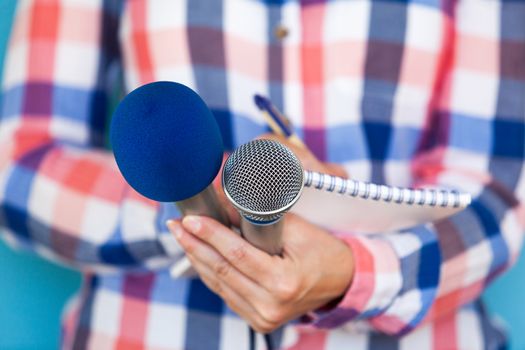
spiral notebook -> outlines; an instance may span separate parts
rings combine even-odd
[[[471,198],[469,194],[453,190],[424,188],[414,189],[381,185],[337,177],[305,170],[304,188],[300,198],[291,211],[323,227],[332,230],[372,233],[395,231],[428,222],[439,220],[459,212],[470,204]]]
[[[302,216],[326,229],[367,233],[375,233],[399,230],[427,222],[435,221],[457,213],[470,204],[471,198],[469,194],[452,190],[436,189],[414,189],[395,187],[345,179],[309,171],[305,171],[304,187],[302,195],[291,211]],[[275,134],[283,136],[298,147],[306,147],[295,133],[291,122],[272,103],[269,99],[261,95],[254,95],[254,102],[261,112],[264,119]]]
[[[304,178],[304,186],[300,198],[290,211],[299,215],[320,226],[333,231],[364,233],[386,233],[445,218],[460,211],[470,204],[471,199],[470,194],[440,189],[413,189],[380,185],[350,179],[346,179],[316,172],[305,171]],[[188,260],[182,259],[170,269],[171,277],[190,276],[195,274]]]

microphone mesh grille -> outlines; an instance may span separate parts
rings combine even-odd
[[[288,207],[292,205],[301,192],[303,185],[303,170],[299,159],[287,148],[278,142],[270,140],[259,139],[249,142],[236,149],[226,161],[223,171],[223,182],[224,188],[235,206],[241,210],[244,216],[257,221],[268,221],[277,219],[285,213]],[[242,210],[244,209],[261,214],[257,215]],[[271,214],[269,213],[281,210],[283,211]]]

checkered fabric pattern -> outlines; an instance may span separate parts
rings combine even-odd
[[[380,1],[136,0],[122,1],[98,0],[20,0],[4,69],[0,126],[0,222],[4,238],[12,244],[81,268],[86,273],[83,288],[64,316],[63,348],[105,349],[247,349],[248,327],[196,278],[170,279],[166,269],[183,254],[164,226],[165,219],[179,216],[173,206],[157,204],[141,197],[124,182],[105,144],[111,96],[122,81],[126,91],[155,80],[179,81],[195,89],[207,101],[219,123],[228,150],[268,130],[252,101],[253,93],[266,94],[293,121],[299,135],[320,159],[342,164],[353,178],[400,186],[439,186],[472,192],[474,200],[465,211],[446,220],[421,225],[402,232],[365,235],[354,232],[336,232],[353,250],[356,262],[355,280],[338,305],[286,326],[272,334],[273,342],[286,349],[495,349],[503,346],[506,340],[489,319],[478,297],[488,283],[512,264],[520,250],[525,223],[525,177],[523,172],[525,135],[525,3],[517,1],[445,0]]]

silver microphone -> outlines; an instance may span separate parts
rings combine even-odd
[[[241,213],[241,232],[244,238],[252,244],[272,255],[280,254],[282,249],[281,238],[283,223],[281,219],[288,210],[296,203],[300,196],[303,188],[304,173],[301,163],[293,152],[278,142],[270,140],[261,139],[249,142],[236,149],[229,157],[224,165],[222,177],[223,187],[226,196],[233,205]]]
[[[225,195],[241,215],[241,231],[244,237],[255,246],[271,254],[280,254],[282,249],[281,234],[284,214],[292,208],[300,215],[309,217],[312,222],[320,226],[336,230],[344,230],[354,226],[359,232],[374,233],[394,228],[399,229],[429,221],[425,218],[440,218],[448,216],[469,205],[471,196],[467,193],[429,189],[410,189],[381,185],[324,174],[303,169],[299,160],[290,150],[278,142],[269,140],[255,140],[241,146],[232,153],[224,165],[222,179]],[[373,220],[372,215],[377,212],[383,214],[383,220]],[[384,206],[396,202],[395,210],[385,210]],[[419,211],[414,210],[414,206],[421,207]],[[385,219],[385,213],[392,213]],[[416,219],[413,213],[419,213]],[[431,213],[427,207],[432,207]]]

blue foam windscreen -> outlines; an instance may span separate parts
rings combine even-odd
[[[148,84],[136,89],[126,96],[117,107],[112,119],[110,137],[116,162],[126,181],[137,191],[146,197],[157,201],[168,202],[180,201],[198,194],[208,186],[216,176],[221,166],[223,150],[223,144],[219,128],[213,115],[199,95],[189,88],[179,83],[162,81]]]

